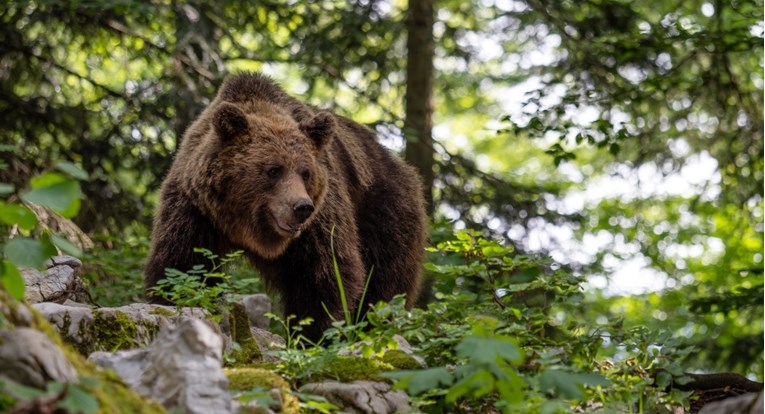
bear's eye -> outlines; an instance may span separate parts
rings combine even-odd
[[[309,181],[311,177],[311,175],[310,171],[306,170],[304,171],[303,171],[301,175],[302,175],[302,179],[305,181]]]
[[[281,166],[271,166],[267,171],[267,175],[271,178],[279,178],[282,174],[283,170]]]

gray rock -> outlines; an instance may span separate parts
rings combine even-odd
[[[362,381],[356,381],[349,383],[342,383],[334,381],[326,381],[326,382],[306,384],[300,388],[300,392],[324,396],[330,402],[340,407],[346,412],[374,414],[411,412],[410,401],[407,395],[401,390],[392,391],[390,385],[382,382]]]
[[[699,414],[760,414],[764,412],[763,397],[763,392],[758,393],[748,393],[707,404],[699,411]]]
[[[283,350],[286,346],[286,342],[282,337],[264,329],[261,329],[256,327],[252,327],[251,332],[257,344],[261,350],[264,362],[276,362],[281,360],[277,357],[272,355],[270,351]]]
[[[250,324],[254,327],[262,329],[268,329],[269,327],[270,319],[264,315],[272,310],[272,302],[266,294],[254,294],[245,296],[241,301],[244,305],[250,321]]]
[[[109,369],[117,373],[130,388],[135,389],[140,385],[141,375],[145,369],[147,349],[133,349],[116,352],[111,352],[97,351],[90,354],[88,358],[93,363],[102,368]]]
[[[80,269],[82,264],[78,259],[68,256],[54,256],[46,262],[47,270],[43,272],[33,268],[22,268],[21,272],[26,285],[25,300],[28,303],[52,302],[61,303],[68,299],[76,301],[88,301],[87,289],[80,276]]]
[[[227,389],[227,381],[222,368],[222,358],[223,340],[207,323],[198,319],[187,318],[182,320],[178,326],[163,328],[149,347],[144,350],[132,350],[113,353],[100,352],[92,354],[89,359],[101,367],[112,369],[140,395],[156,400],[169,409],[187,413],[231,413],[233,409],[232,401]]]
[[[65,306],[76,307],[93,309],[97,308],[97,306],[91,305],[86,304],[73,301],[73,300],[68,299],[61,303],[61,304]]]
[[[204,310],[197,308],[181,308],[179,313],[175,307],[138,303],[115,308],[103,308],[93,309],[79,305],[69,306],[47,302],[31,305],[44,317],[58,329],[64,339],[86,356],[95,351],[108,351],[148,346],[161,328],[175,326],[180,317],[189,317],[203,319],[208,315]]]
[[[397,334],[392,337],[398,344],[398,349],[410,356],[416,361],[423,367],[427,367],[425,360],[420,356],[415,354],[411,346],[405,338]]]
[[[77,372],[67,359],[61,350],[42,332],[29,328],[18,328],[14,330],[0,330],[0,376],[6,377],[20,384],[44,389],[47,382],[52,381],[74,383],[78,381]]]

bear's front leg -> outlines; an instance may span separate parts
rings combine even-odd
[[[166,184],[162,194],[162,201],[154,221],[152,233],[152,248],[145,269],[144,278],[146,294],[152,303],[170,304],[168,301],[152,293],[150,289],[165,277],[165,269],[172,268],[182,271],[190,270],[196,264],[207,264],[201,254],[194,253],[194,248],[206,248],[221,254],[226,252],[221,251],[220,239],[211,223],[188,199],[183,193],[171,184]]]
[[[345,320],[341,292],[334,269],[333,256],[330,246],[330,232],[320,226],[311,226],[299,239],[294,241],[282,257],[277,267],[280,274],[275,287],[280,291],[285,309],[285,316],[296,315],[296,322],[307,317],[313,318],[314,322],[303,328],[302,335],[314,342],[320,339],[324,331],[329,328],[334,320]],[[337,226],[334,233],[334,258],[336,259],[348,310],[352,322],[355,322],[356,311],[363,291],[366,273],[358,246],[358,238],[354,226]]]

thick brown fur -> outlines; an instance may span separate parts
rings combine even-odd
[[[335,254],[351,311],[379,301],[389,301],[395,294],[406,293],[408,306],[414,303],[419,292],[420,275],[426,241],[427,222],[420,180],[414,169],[390,154],[377,142],[372,131],[348,119],[327,111],[320,111],[289,96],[271,80],[259,74],[246,73],[228,77],[217,96],[186,132],[170,171],[162,186],[160,205],[154,221],[151,253],[146,267],[145,282],[147,288],[155,286],[165,275],[166,267],[187,271],[204,260],[192,250],[199,246],[220,254],[242,249],[269,286],[281,295],[286,315],[295,315],[299,318],[312,317],[315,321],[305,332],[310,339],[317,339],[332,322],[322,305],[337,319],[344,319],[330,248],[330,233],[334,227]],[[312,204],[312,211],[304,222],[297,218],[297,205]],[[363,305],[359,303],[367,275],[374,268]]]

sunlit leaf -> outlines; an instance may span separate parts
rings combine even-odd
[[[36,226],[38,222],[36,215],[29,209],[25,206],[18,204],[7,204],[0,202],[0,221],[10,225],[16,225],[25,230],[30,230]]]
[[[467,376],[459,381],[453,386],[449,390],[446,396],[446,401],[452,403],[464,396],[470,395],[473,398],[478,398],[491,392],[494,388],[494,379],[490,372],[485,370],[479,370]]]
[[[79,183],[70,179],[65,181],[56,183],[48,186],[38,187],[23,195],[22,198],[26,201],[50,208],[65,217],[70,218],[76,215],[79,210],[81,193]]]
[[[55,172],[47,172],[34,177],[30,180],[30,185],[32,189],[36,189],[53,186],[52,185],[70,181],[67,177]]]
[[[23,300],[25,289],[25,284],[22,276],[17,267],[12,263],[7,260],[3,260],[0,275],[0,283],[5,290],[16,300]]]

